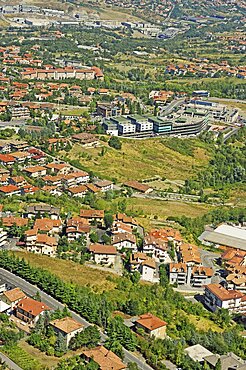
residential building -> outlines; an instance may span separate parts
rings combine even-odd
[[[98,346],[98,347],[90,349],[85,350],[82,352],[83,356],[86,360],[88,363],[91,359],[92,360],[98,364],[100,370],[123,370],[127,369],[127,366],[123,363],[121,359],[111,351],[102,346]]]
[[[106,245],[100,244],[96,243],[98,244],[91,244],[89,248],[89,252],[91,253],[92,257],[92,258],[97,264],[101,264],[106,266],[110,266],[115,264],[116,257],[117,255],[117,251],[116,247],[110,245]]]
[[[191,266],[184,263],[171,263],[169,266],[169,278],[170,284],[187,285],[199,288],[203,287],[203,286],[211,283],[211,279],[213,275],[213,269],[208,267],[200,266]]]
[[[102,210],[91,210],[81,209],[80,212],[80,217],[86,219],[91,223],[92,221],[95,222],[102,224],[103,224],[104,216],[104,211]]]
[[[116,247],[118,251],[119,250],[123,249],[125,250],[129,250],[133,252],[137,252],[137,248],[136,239],[135,235],[128,233],[123,233],[125,232],[121,233],[120,233],[113,235],[112,245]]]
[[[2,222],[3,226],[8,227],[8,228],[13,226],[15,225],[17,227],[24,227],[28,225],[28,220],[21,217],[10,216],[8,217],[4,217],[2,218]]]
[[[46,175],[47,169],[45,167],[41,166],[33,166],[31,167],[25,168],[24,170],[27,174],[29,176],[33,178],[41,177]]]
[[[82,331],[84,327],[84,325],[78,322],[71,317],[64,317],[66,318],[58,319],[54,320],[50,322],[51,327],[52,327],[56,334],[61,334],[65,340],[67,347],[68,347],[70,341],[74,336]]]
[[[27,218],[45,217],[49,216],[50,218],[54,220],[58,220],[60,217],[60,208],[45,204],[39,204],[35,205],[27,206],[26,211],[24,214]]]
[[[206,357],[210,356],[214,356],[214,354],[201,345],[199,344],[198,344],[185,348],[185,352],[194,362],[198,362],[202,364],[203,364]]]
[[[8,196],[21,195],[21,189],[18,187],[14,185],[8,185],[4,186],[1,186],[0,189],[0,194],[3,195]]]
[[[37,234],[37,231],[33,229],[32,233],[33,233],[31,236],[26,234],[26,248],[28,252],[31,252],[39,254],[44,254],[53,257],[56,255],[57,243],[58,245],[56,238],[54,237],[49,236],[45,234]]]
[[[220,308],[228,309],[230,313],[246,313],[246,295],[239,291],[235,290],[229,290],[225,289],[222,285],[218,284],[210,284],[205,286],[204,302],[207,307],[213,311],[215,311]]]
[[[155,260],[151,258],[147,258],[147,259],[143,261],[140,265],[140,269],[141,279],[146,281],[153,282],[151,283],[159,282],[159,278],[157,276],[157,267],[156,262]]]
[[[145,184],[143,184],[137,181],[135,181],[131,180],[133,181],[128,181],[123,184],[128,187],[129,187],[138,192],[139,192],[147,194],[153,191],[153,188],[152,188]]]
[[[143,252],[145,253],[152,258],[159,262],[166,263],[171,262],[171,260],[168,253],[168,240],[158,238],[158,239],[152,235],[148,235],[144,237],[143,246]]]
[[[97,137],[95,135],[88,133],[83,132],[83,133],[76,134],[72,135],[72,140],[79,143],[84,146],[89,147],[93,147],[98,146],[99,142]]]
[[[107,180],[101,180],[96,182],[95,181],[95,185],[103,192],[106,192],[113,189],[113,183],[111,181]]]
[[[46,311],[50,311],[51,310],[45,303],[37,301],[31,298],[27,297],[25,297],[17,303],[16,308],[15,314],[17,318],[18,318],[22,321],[26,322],[31,325],[35,325],[39,319],[41,315],[43,315]]]
[[[73,197],[79,197],[81,198],[85,196],[88,191],[87,187],[84,185],[80,185],[78,186],[74,186],[70,188],[67,189],[68,195],[72,196]]]
[[[221,369],[222,370],[236,370],[234,369],[241,370],[246,370],[246,363],[243,359],[236,355],[232,352],[230,352],[224,355],[220,355],[216,354],[204,357],[204,361],[211,369],[215,369],[218,362],[220,359]]]
[[[10,290],[4,291],[2,295],[1,300],[5,302],[6,304],[10,305],[10,311],[12,312],[19,301],[20,301],[27,296],[25,294],[21,289],[17,287]]]
[[[155,338],[164,339],[165,339],[166,335],[166,331],[167,323],[159,318],[149,313],[141,315],[136,321],[135,324],[135,328],[138,329],[138,328],[144,330],[144,332],[151,336]]]

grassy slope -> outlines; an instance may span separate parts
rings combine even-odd
[[[209,158],[206,150],[200,147],[195,140],[190,143],[194,148],[194,156],[183,155],[173,150],[168,148],[163,144],[161,139],[135,140],[124,140],[122,142],[122,149],[118,151],[109,147],[104,142],[100,143],[108,148],[104,157],[100,156],[101,148],[85,148],[79,145],[74,145],[68,156],[72,159],[79,159],[84,166],[104,178],[115,179],[118,181],[125,181],[130,179],[139,180],[145,179],[157,175],[171,179],[184,179],[192,177],[198,170],[207,164]],[[89,160],[80,156],[83,152],[93,157]]]
[[[15,252],[16,255],[27,260],[34,266],[43,268],[47,270],[61,278],[65,281],[75,283],[81,286],[87,286],[92,288],[96,292],[101,292],[105,290],[109,290],[114,288],[115,284],[111,281],[107,280],[108,277],[116,278],[113,274],[99,270],[93,269],[86,266],[78,265],[80,264],[70,261],[53,259],[49,257],[45,256],[37,255],[23,251],[19,252]]]

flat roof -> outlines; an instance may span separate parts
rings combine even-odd
[[[239,249],[246,251],[246,230],[238,227],[223,224],[218,227],[213,231],[204,236],[204,240],[215,244],[219,244],[224,246],[231,247]]]
[[[206,348],[199,344],[198,344],[191,346],[187,348],[184,350],[189,356],[193,361],[202,362],[206,356],[212,356],[213,354],[213,353],[206,349]]]

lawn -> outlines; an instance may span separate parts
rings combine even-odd
[[[223,332],[223,329],[218,326],[217,324],[210,320],[206,318],[201,316],[197,317],[197,316],[191,314],[187,315],[186,313],[183,313],[189,317],[190,322],[196,326],[197,330],[200,330],[206,332],[210,330],[214,331],[215,332]]]
[[[97,175],[103,178],[114,179],[119,182],[123,182],[130,179],[139,180],[147,179],[156,175],[173,180],[184,180],[193,176],[208,163],[209,158],[208,153],[205,148],[200,147],[198,142],[194,140],[190,142],[194,149],[194,156],[185,155],[167,147],[163,139],[132,140],[126,139],[122,139],[122,150],[116,150],[109,147],[107,143],[101,142],[102,145],[106,147],[106,153],[101,157],[102,148],[85,148],[78,144],[74,145],[69,154],[65,154],[71,159],[77,159],[87,169],[92,171]]]
[[[63,281],[76,284],[80,286],[87,286],[93,289],[93,291],[100,293],[103,291],[114,289],[115,283],[107,278],[116,279],[115,275],[111,274],[107,272],[90,268],[71,261],[59,260],[51,258],[50,257],[26,252],[27,251],[19,251],[14,253],[19,257],[29,261],[32,266],[37,267],[43,268],[49,271],[57,276],[63,280]]]

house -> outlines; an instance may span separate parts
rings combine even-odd
[[[168,253],[168,239],[164,240],[160,238],[158,239],[152,235],[148,235],[144,237],[143,246],[143,252],[147,254],[152,258],[153,258],[158,262],[166,263],[171,261],[171,260]]]
[[[145,253],[139,252],[137,252],[130,255],[130,270],[131,272],[138,271],[140,270],[140,266],[142,262],[149,258]]]
[[[19,301],[20,301],[27,296],[25,294],[21,289],[17,287],[10,290],[5,291],[2,296],[1,298],[6,304],[10,305],[11,308],[10,311],[14,311],[13,310]]]
[[[28,206],[26,209],[25,215],[28,219],[39,217],[37,218],[49,216],[50,218],[54,220],[58,220],[60,217],[60,208],[45,204],[38,204],[36,205]]]
[[[75,142],[77,142],[86,147],[93,147],[98,146],[99,142],[98,138],[95,135],[88,133],[83,132],[83,133],[76,134],[72,135],[72,140]]]
[[[68,189],[67,188],[68,195],[72,196],[73,197],[80,197],[80,198],[85,196],[88,190],[86,186],[84,185],[78,185],[80,186],[75,186]]]
[[[142,193],[147,194],[153,191],[153,188],[152,188],[145,184],[143,184],[137,181],[128,181],[123,184],[128,187],[129,187],[138,192]]]
[[[142,262],[140,266],[140,269],[141,279],[147,281],[154,283],[155,282],[159,282],[159,280],[157,277],[157,267],[156,262],[155,260],[151,258],[148,258]]]
[[[201,363],[204,363],[204,359],[209,356],[214,356],[214,354],[201,345],[199,344],[198,344],[188,347],[184,350],[193,361]]]
[[[246,313],[246,295],[239,291],[235,290],[229,290],[225,289],[222,285],[218,284],[210,284],[205,286],[204,303],[210,310],[214,312],[219,308],[228,309],[230,313]]]
[[[179,247],[179,251],[178,255],[180,262],[181,262],[192,265],[200,265],[202,261],[201,260],[201,256],[197,246],[192,244],[184,243],[182,243]]]
[[[118,214],[114,215],[114,220],[119,221],[117,222],[121,222],[133,228],[137,228],[138,224],[137,223],[134,219],[134,218],[131,217],[126,215],[127,214],[121,213],[116,213]]]
[[[111,181],[107,180],[103,180],[95,182],[95,184],[102,192],[106,192],[113,189],[113,183]]]
[[[61,334],[64,338],[67,346],[68,346],[70,341],[76,334],[81,332],[83,330],[84,326],[84,325],[78,322],[72,318],[70,317],[66,317],[64,318],[55,320],[50,322],[51,327],[52,327],[56,334]]]
[[[115,221],[113,224],[112,229],[112,233],[114,234],[123,233],[127,233],[132,234],[132,227],[124,223]]]
[[[4,217],[2,218],[2,222],[3,226],[7,227],[11,227],[15,225],[15,226],[20,227],[24,227],[28,225],[28,220],[21,217],[10,216],[8,217]]]
[[[26,168],[24,170],[27,174],[29,176],[33,178],[41,177],[46,175],[46,173],[47,169],[45,167],[41,166],[34,166]]]
[[[101,224],[103,224],[104,216],[104,210],[89,210],[81,209],[80,212],[80,217],[83,218],[87,219],[91,224],[92,220],[93,222],[97,222]]]
[[[123,249],[133,251],[131,252],[136,252],[137,250],[136,238],[135,235],[128,233],[123,233],[120,233],[113,235],[113,239],[112,244],[114,246],[119,250]]]
[[[61,175],[69,173],[70,169],[69,165],[60,163],[50,163],[45,166],[52,174],[54,174]]]
[[[97,244],[91,244],[89,248],[89,251],[92,255],[92,259],[98,264],[107,265],[105,266],[110,266],[115,264],[116,257],[117,255],[117,251],[116,247],[110,245],[106,245],[95,243]]]
[[[123,363],[121,359],[111,351],[107,349],[103,346],[99,346],[92,349],[87,349],[82,352],[83,356],[88,363],[91,359],[92,360],[98,364],[100,370],[122,370],[127,369],[127,366]]]
[[[16,317],[20,319],[20,320],[29,323],[27,324],[35,325],[39,319],[41,315],[42,315],[47,311],[51,310],[45,303],[37,301],[31,298],[27,297],[25,297],[17,303],[15,313]]]
[[[16,186],[21,187],[23,187],[27,185],[27,183],[26,179],[22,176],[13,176],[15,177],[10,177],[9,179],[9,183]]]
[[[223,355],[214,354],[207,356],[204,357],[204,361],[211,369],[215,369],[218,361],[220,360],[221,368],[221,370],[232,370],[236,369],[241,370],[246,370],[246,364],[244,360],[232,352],[228,352],[230,353]]]
[[[11,196],[17,195],[21,195],[21,189],[18,187],[14,185],[8,185],[4,186],[1,186],[0,189],[0,195]]]
[[[135,328],[138,329],[143,329],[145,333],[156,338],[164,339],[166,336],[166,331],[167,323],[159,318],[155,316],[150,313],[148,313],[140,316],[138,320],[136,320],[135,324]]]
[[[185,263],[170,263],[169,268],[169,278],[170,284],[187,285],[195,287],[202,287],[207,284],[211,284],[211,279],[213,275],[213,269],[208,267],[200,266],[192,266],[188,265]]]
[[[0,164],[7,166],[12,166],[15,162],[15,158],[13,156],[6,154],[0,154]]]
[[[76,217],[72,218],[67,221],[66,234],[69,242],[74,241],[78,239],[82,236],[86,236],[86,238],[88,238],[90,231],[89,221],[87,219],[83,219],[80,217]]]
[[[58,245],[56,238],[54,237],[49,236],[45,234],[37,234],[37,230],[35,234],[34,235],[35,229],[33,229],[33,231],[32,238],[27,238],[27,233],[26,236],[26,248],[28,252],[31,252],[39,254],[44,254],[53,257],[56,255],[57,243]]]
[[[12,156],[14,157],[16,162],[19,164],[23,163],[31,158],[31,156],[29,152],[19,151],[15,151],[17,152],[12,152],[11,155]]]
[[[51,235],[54,234],[59,234],[62,230],[62,224],[61,220],[54,220],[47,218],[43,218],[39,219],[36,219],[34,225],[33,224],[33,229],[39,230],[41,232],[45,232]]]
[[[86,183],[90,181],[90,177],[88,173],[84,171],[77,171],[70,173],[74,176],[76,183],[77,184]]]

